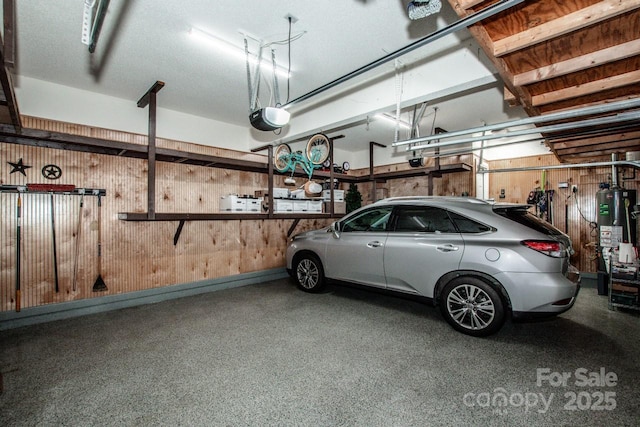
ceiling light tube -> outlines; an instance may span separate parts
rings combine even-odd
[[[402,127],[403,127],[410,130],[411,129],[411,125],[405,121],[401,120],[397,120],[393,117],[385,113],[379,113],[374,115],[374,117],[386,121],[395,125],[398,124]]]
[[[204,43],[229,56],[245,62],[246,58],[244,49],[232,43],[214,35],[194,27],[191,27],[188,34],[194,39]],[[284,78],[288,78],[289,75],[289,71],[277,65],[276,72],[277,75]],[[258,60],[256,55],[250,53],[249,60],[252,65],[257,65]],[[265,67],[265,69],[272,69],[272,67]]]

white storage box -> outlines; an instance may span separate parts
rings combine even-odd
[[[294,208],[292,200],[276,199],[273,200],[274,204],[273,211],[275,213],[292,213]]]
[[[273,197],[276,198],[288,198],[289,196],[289,189],[287,188],[273,188]]]
[[[293,200],[293,211],[295,212],[304,213],[308,212],[309,206],[309,201],[307,200]]]
[[[246,212],[247,202],[246,204],[247,199],[240,198],[236,195],[230,195],[221,197],[220,202],[220,212]]]
[[[334,202],[337,201],[344,201],[344,190],[333,190],[334,192]],[[331,199],[331,190],[323,190],[322,195],[323,200],[328,201],[332,200]]]
[[[289,189],[287,188],[273,188],[274,198],[289,198]],[[269,194],[267,189],[263,190],[258,190],[254,191],[254,194],[256,198],[267,198]]]
[[[321,200],[309,200],[308,203],[308,212],[311,213],[322,213],[323,203]]]
[[[304,189],[298,189],[290,192],[290,197],[293,199],[305,199],[308,197],[306,197]]]
[[[246,212],[249,213],[260,213],[261,211],[263,198],[249,198],[244,200],[246,200]]]

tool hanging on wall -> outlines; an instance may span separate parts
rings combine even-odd
[[[52,234],[53,256],[54,276],[55,290],[57,294],[59,291],[59,278],[58,274],[57,253],[56,235],[55,228],[55,209],[54,196],[53,191],[50,195],[50,202],[51,224]]]
[[[16,312],[20,312],[21,306],[21,291],[20,287],[21,277],[21,265],[20,261],[21,257],[21,196],[18,192],[17,207],[17,223],[16,246],[16,302],[15,304],[16,308]]]
[[[84,194],[84,189],[80,189],[80,195],[81,195],[78,213],[78,217],[77,222],[75,239],[74,260],[73,275],[72,288],[74,292],[77,290],[77,279],[78,267],[79,247],[81,228],[81,221],[83,208]]]
[[[93,292],[107,291],[108,289],[101,275],[102,268],[101,257],[101,197],[99,193],[97,202],[98,208],[98,270],[98,277],[95,282],[92,289]]]

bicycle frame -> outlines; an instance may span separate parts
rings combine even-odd
[[[294,172],[298,166],[307,174],[310,180],[312,176],[314,170],[320,167],[322,165],[317,165],[313,163],[311,159],[307,159],[302,152],[292,152],[291,154],[286,154],[281,157],[287,164],[284,171],[289,171]],[[313,153],[314,157],[316,158],[321,153]]]

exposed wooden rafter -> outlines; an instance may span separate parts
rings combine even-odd
[[[556,38],[585,27],[589,26],[632,10],[640,6],[640,0],[604,0],[593,5],[537,26],[530,29],[499,40],[494,43],[493,55],[497,57],[520,50],[538,43]]]
[[[590,53],[555,63],[519,74],[513,76],[513,84],[519,86],[526,85],[580,71],[600,65],[631,57],[637,55],[640,50],[640,40],[633,40],[628,42],[613,46]]]
[[[575,0],[571,2],[559,2],[552,0],[531,0],[508,9],[497,16],[468,28],[496,68],[505,85],[505,100],[510,106],[521,105],[530,116],[577,109],[584,107],[640,97],[640,0]],[[607,126],[575,134],[569,131],[545,135],[547,144],[561,162],[582,162],[589,159],[598,160],[607,155],[640,149],[640,125],[629,124],[624,126]],[[491,4],[493,0],[478,1],[470,0],[448,0],[459,16],[466,16]]]
[[[551,92],[533,96],[532,101],[532,106],[538,106],[577,97],[597,93],[606,90],[625,86],[640,82],[640,70],[610,77],[600,80],[594,81],[584,84],[568,87]]]

